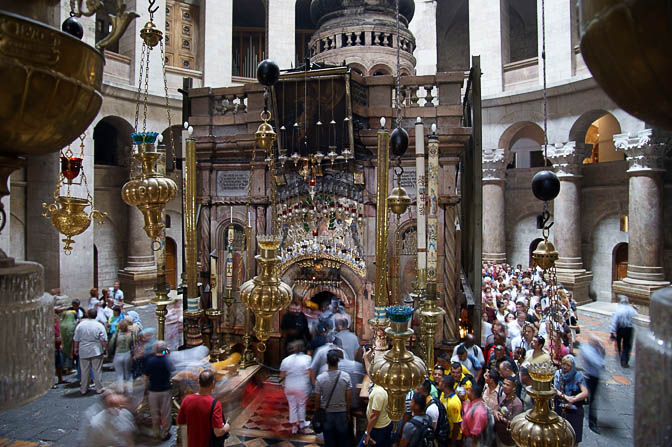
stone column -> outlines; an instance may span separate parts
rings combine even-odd
[[[560,191],[554,202],[554,243],[560,257],[556,262],[557,279],[566,288],[571,291],[578,304],[589,302],[589,286],[593,277],[592,272],[586,271],[583,267],[581,251],[581,200],[580,193],[581,189],[580,160],[577,154],[575,142],[548,146],[548,155],[554,166],[560,183]]]
[[[201,12],[200,17],[203,30],[201,35],[204,36],[203,51],[203,86],[231,86],[232,66],[233,14],[233,0],[202,0],[201,5]]]
[[[628,248],[628,263],[627,276],[621,281],[612,282],[613,293],[621,293],[629,297],[631,301],[640,305],[640,313],[648,314],[648,307],[653,291],[671,285],[665,280],[663,266],[663,242],[664,238],[663,209],[663,193],[664,153],[670,146],[671,140],[657,137],[652,129],[645,129],[632,136],[625,134],[614,135],[614,141],[617,149],[625,152],[629,165],[628,173],[629,177]]]
[[[416,75],[432,75],[436,74],[437,68],[437,25],[436,21],[437,7],[437,2],[416,2],[414,18],[409,25],[409,29],[416,39],[416,47],[414,54],[418,62],[416,65]]]
[[[144,231],[144,219],[141,212],[136,207],[129,207],[128,225],[129,239],[127,265],[119,274],[120,287],[124,293],[124,302],[135,305],[147,304],[154,296],[154,286],[157,274],[154,256],[151,246],[151,241]]]
[[[272,59],[278,64],[281,69],[287,69],[296,66],[295,59],[296,55],[295,44],[296,46],[295,31],[295,12],[296,0],[268,0],[267,16],[267,39],[268,57]]]
[[[483,176],[482,180],[483,190],[483,252],[482,257],[484,261],[502,263],[506,261],[505,193],[506,174],[505,169],[504,149],[483,149]]]
[[[503,91],[503,70],[502,66],[508,58],[508,42],[502,39],[502,32],[508,32],[503,25],[503,21],[508,21],[508,3],[500,0],[470,0],[469,5],[469,29],[474,31],[470,33],[470,53],[481,55],[482,83],[483,94],[493,94]],[[474,30],[488,30],[488,32],[479,33]]]

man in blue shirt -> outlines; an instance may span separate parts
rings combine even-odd
[[[173,366],[169,358],[167,357],[168,349],[165,341],[160,340],[155,343],[154,348],[154,354],[147,359],[145,370],[143,377],[148,388],[148,398],[152,420],[152,427],[154,437],[159,439],[166,440],[170,438],[171,414],[170,416],[171,404],[171,385],[170,381],[172,376]]]
[[[620,301],[616,312],[613,314],[610,329],[611,339],[616,341],[616,343],[620,358],[621,366],[625,368],[629,368],[629,360],[632,348],[633,332],[633,318],[636,314],[636,310],[629,304],[628,297],[624,295],[617,295]]]

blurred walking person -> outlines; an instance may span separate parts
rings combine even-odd
[[[352,383],[349,374],[338,369],[340,359],[339,350],[332,349],[327,354],[327,360],[328,370],[318,376],[315,383],[315,408],[324,408],[324,437],[325,447],[341,447],[349,438],[348,431],[350,416],[350,404],[352,388]]]
[[[131,375],[133,349],[135,345],[135,336],[130,329],[127,321],[123,320],[118,324],[118,330],[110,340],[108,347],[109,356],[113,358],[113,363],[116,375],[119,390],[125,391],[128,387],[128,392],[132,392],[132,373]]]
[[[154,345],[154,354],[148,358],[145,367],[144,378],[148,384],[148,398],[152,420],[152,429],[154,437],[165,441],[170,438],[171,417],[170,413],[171,407],[171,387],[170,380],[172,375],[173,367],[171,361],[167,358],[168,350],[165,341],[159,340]]]
[[[636,311],[629,303],[628,297],[624,295],[618,295],[619,300],[619,305],[612,317],[610,331],[612,340],[615,340],[620,359],[621,366],[625,368],[629,368],[629,360],[632,348],[633,332],[633,318],[636,314]]]
[[[600,377],[605,365],[605,351],[599,340],[592,336],[589,336],[588,341],[580,345],[580,356],[584,368],[586,383],[589,394],[589,429],[600,435],[600,431],[597,424],[597,404],[596,400]]]
[[[280,366],[281,378],[284,379],[284,390],[289,406],[289,423],[292,424],[292,435],[303,429],[308,425],[306,421],[306,401],[311,390],[311,386],[309,372],[311,358],[305,354],[305,343],[301,340],[294,340],[288,344],[288,348],[290,355],[283,359]]]
[[[74,343],[74,356],[79,355],[79,359],[81,366],[80,391],[83,396],[88,392],[89,378],[90,372],[93,371],[93,374],[96,392],[100,394],[104,391],[101,380],[102,374],[103,355],[105,351],[108,340],[104,326],[96,320],[97,314],[96,309],[91,309],[87,311],[87,318],[81,321],[77,326],[75,330],[73,339]]]

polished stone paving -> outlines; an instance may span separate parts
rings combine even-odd
[[[24,406],[0,413],[0,447],[76,447],[78,433],[84,422],[82,418],[86,409],[100,398],[92,392],[85,396],[80,396],[78,386],[71,384],[52,389],[44,396]],[[585,421],[583,446],[594,447],[628,447],[633,445],[633,382],[634,368],[621,369],[613,344],[608,340],[609,316],[592,313],[583,313],[579,310],[582,332],[580,339],[592,334],[602,341],[607,350],[607,362],[606,369],[598,394],[598,417],[602,435],[597,435],[588,429],[587,416]],[[246,447],[269,446],[288,447],[292,446],[311,447],[316,445],[316,437],[308,435],[291,436],[283,430],[271,430],[264,426],[259,426],[259,406],[254,403],[233,422],[233,434],[226,446]],[[152,306],[137,307],[145,327],[151,327],[156,324]],[[167,447],[175,445],[175,426],[171,440],[158,444],[146,438],[140,438],[136,446],[156,446]],[[272,420],[276,427],[284,427],[280,411],[275,411]],[[105,371],[103,377],[104,383],[111,383],[114,379],[112,371]],[[631,366],[635,364],[633,355]],[[66,378],[74,380],[74,375]]]

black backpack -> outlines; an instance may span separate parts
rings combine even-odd
[[[417,437],[416,437],[413,444],[409,444],[409,447],[435,447],[435,434],[430,422],[425,418],[414,416],[409,421],[421,434]]]
[[[439,399],[433,397],[429,405],[436,404],[439,410],[439,414],[435,430],[434,429],[435,438],[438,442],[439,445],[443,445],[449,441],[451,434],[449,420],[448,420],[446,408]]]

